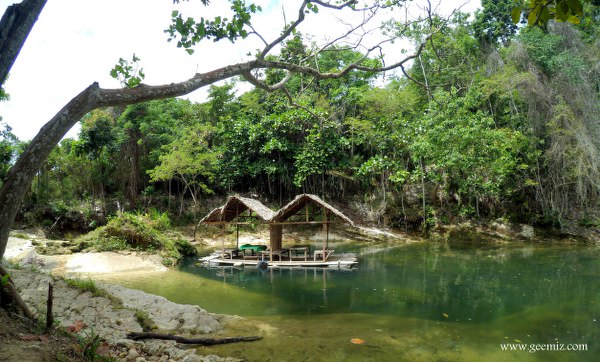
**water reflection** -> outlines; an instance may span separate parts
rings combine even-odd
[[[169,277],[146,284],[131,280],[124,284],[162,295],[174,301],[197,304],[212,312],[242,315],[259,319],[275,326],[277,332],[260,343],[261,348],[251,349],[242,346],[236,356],[256,360],[269,360],[268,350],[285,351],[298,360],[440,360],[456,361],[469,360],[593,360],[600,352],[600,267],[599,248],[594,246],[522,245],[479,247],[454,246],[432,243],[423,243],[392,247],[382,245],[348,243],[335,246],[336,250],[350,250],[358,253],[358,268],[348,271],[329,269],[271,269],[264,271],[253,268],[220,267],[216,268],[198,267],[194,258],[181,265],[180,272],[170,272]],[[499,350],[499,344],[517,340],[526,343],[587,343],[590,350],[586,354],[550,353],[508,353]],[[348,343],[354,337],[365,339],[370,349],[358,349]],[[213,351],[227,354],[237,350],[217,348]],[[330,358],[315,358],[321,353]],[[330,344],[322,344],[325,338]]]

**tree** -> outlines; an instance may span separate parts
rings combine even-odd
[[[334,72],[324,72],[314,67],[304,59],[296,62],[267,58],[277,46],[294,34],[300,24],[304,22],[307,14],[314,15],[321,9],[366,14],[345,35],[336,40],[348,42],[352,34],[358,34],[354,46],[358,47],[363,44],[363,38],[358,32],[370,21],[376,18],[372,15],[382,11],[387,11],[403,5],[404,1],[389,1],[382,3],[376,1],[361,8],[355,1],[335,2],[304,0],[299,7],[296,19],[292,22],[287,24],[279,36],[269,42],[252,28],[252,15],[261,9],[253,5],[246,6],[242,0],[233,0],[231,4],[235,15],[230,21],[220,17],[213,20],[200,19],[198,22],[190,18],[186,20],[177,12],[173,12],[173,24],[168,30],[171,37],[177,40],[177,45],[191,52],[193,46],[205,39],[228,39],[232,41],[243,39],[251,35],[256,36],[263,41],[264,47],[251,60],[226,66],[206,73],[199,73],[184,81],[165,85],[153,86],[142,84],[132,88],[120,89],[101,89],[98,83],[93,83],[70,101],[43,127],[11,169],[0,192],[0,257],[4,254],[9,233],[20,204],[31,183],[33,178],[54,147],[70,128],[86,114],[95,109],[104,107],[129,105],[157,99],[171,98],[187,94],[204,86],[234,77],[241,76],[247,81],[254,85],[269,91],[285,90],[286,84],[292,74],[301,73],[316,80],[341,78],[355,71],[382,72],[404,67],[411,60],[417,57],[435,29],[431,31],[415,49],[413,53],[380,66],[373,67],[370,63],[364,64],[370,54],[380,50],[383,45],[393,39],[378,40],[371,46],[364,49],[363,56],[346,65],[342,70]],[[262,69],[280,69],[288,73],[283,80],[275,84],[270,84],[261,79]],[[313,51],[317,53],[330,49],[336,42],[335,40]]]
[[[218,154],[208,147],[208,141],[214,132],[214,127],[204,124],[196,124],[184,129],[182,136],[163,148],[169,151],[159,157],[160,163],[158,166],[148,171],[152,181],[169,181],[174,179],[183,183],[185,189],[181,194],[181,203],[180,214],[183,208],[183,196],[188,190],[194,203],[194,212],[197,212],[198,198],[201,193],[210,194],[213,192],[209,186],[214,180],[216,171],[217,159]]]
[[[511,21],[511,11],[514,5],[514,0],[481,0],[482,9],[477,11],[475,15],[475,20],[472,24],[477,38],[483,41],[491,44],[495,44],[499,41],[505,45],[517,32],[517,25]]]
[[[21,3],[12,5],[7,8],[0,22],[0,49],[3,49],[0,53],[0,89],[6,80],[9,72],[23,45],[29,33],[33,27],[38,17],[46,3],[46,0],[26,0]]]

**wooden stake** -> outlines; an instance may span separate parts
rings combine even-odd
[[[46,330],[48,331],[52,328],[54,320],[53,315],[53,284],[49,282],[48,287],[48,296],[47,303],[46,324]]]

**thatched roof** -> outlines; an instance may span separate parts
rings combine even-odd
[[[325,209],[336,216],[343,221],[354,227],[354,222],[341,212],[315,195],[309,194],[301,194],[278,211],[275,212],[257,200],[238,196],[230,196],[227,201],[223,206],[213,210],[200,221],[202,223],[209,223],[230,222],[247,210],[250,210],[256,214],[261,222],[268,223],[273,223],[284,222],[292,216],[296,214],[308,204],[315,204]]]
[[[220,221],[220,218],[222,207],[218,207],[209,212],[205,217],[200,220],[200,223],[205,223],[216,222]]]
[[[229,222],[235,219],[239,215],[248,210],[249,210],[255,213],[261,221],[266,222],[270,221],[275,212],[257,200],[238,196],[230,196],[227,201],[222,207],[213,210],[199,222],[205,223],[218,222]]]
[[[278,212],[274,214],[270,221],[273,222],[282,222],[288,219],[310,203],[314,203],[327,210],[331,213],[335,215],[340,219],[354,227],[354,222],[341,212],[331,205],[322,200],[320,197],[310,194],[300,194],[293,200],[279,210]]]

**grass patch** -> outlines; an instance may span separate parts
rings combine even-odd
[[[96,283],[90,278],[83,279],[79,278],[73,278],[75,279],[67,278],[62,279],[70,286],[78,289],[84,292],[90,292],[94,296],[99,296],[103,297],[107,295],[107,293],[97,287]]]
[[[135,311],[135,316],[137,321],[142,328],[144,332],[149,332],[158,328],[154,321],[150,318],[147,312],[139,310]]]
[[[183,256],[196,255],[197,251],[181,234],[171,230],[171,224],[167,214],[153,210],[147,213],[134,213],[126,212],[120,213],[110,218],[107,224],[77,239],[79,249],[92,249],[97,251],[134,250],[156,252],[163,257],[163,263],[168,266],[175,265]]]
[[[62,277],[63,281],[68,285],[72,287],[80,290],[83,292],[90,292],[93,296],[98,297],[102,297],[106,298],[110,300],[114,306],[122,307],[123,303],[120,299],[108,293],[104,290],[98,287],[95,281],[90,278],[68,278]]]
[[[28,235],[23,233],[17,232],[13,233],[11,233],[10,236],[13,237],[28,240],[29,240],[32,238]]]

